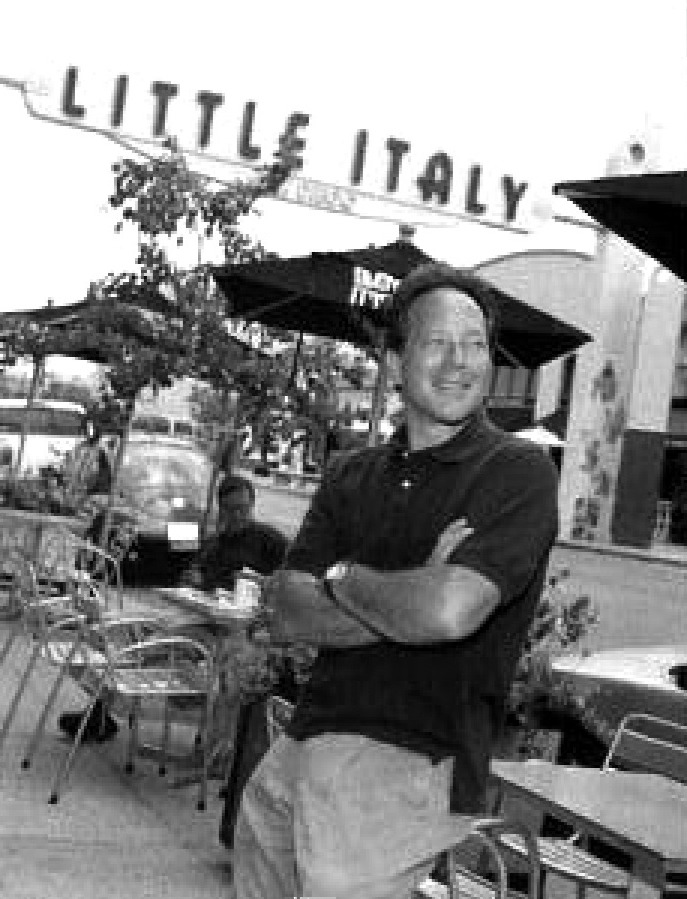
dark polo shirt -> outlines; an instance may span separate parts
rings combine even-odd
[[[402,433],[385,446],[334,457],[287,557],[286,567],[322,574],[335,561],[348,560],[380,570],[404,570],[424,565],[444,528],[460,517],[475,531],[452,554],[449,561],[480,573],[499,587],[501,604],[478,631],[461,640],[422,646],[385,641],[357,648],[321,650],[288,731],[296,740],[331,732],[356,733],[427,754],[435,760],[455,757],[452,810],[475,812],[482,808],[491,747],[502,723],[504,704],[523,643],[542,590],[549,553],[557,533],[557,471],[539,447],[499,430],[480,412],[453,438],[438,446],[409,453]]]
[[[233,589],[236,574],[244,567],[250,568],[261,574],[268,575],[282,564],[288,544],[286,538],[275,528],[267,523],[251,520],[239,534],[229,535],[225,533],[220,533],[214,536],[201,551],[198,562],[203,574],[203,584],[206,589],[222,588]]]

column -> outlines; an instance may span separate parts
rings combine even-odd
[[[681,289],[675,277],[659,285],[654,262],[610,231],[600,233],[596,263],[599,289],[599,322],[596,341],[579,352],[560,488],[561,536],[604,543],[621,542],[644,547],[649,544],[654,521],[649,507],[654,507],[662,457],[661,437],[667,421],[679,324],[674,324],[676,308],[681,301]],[[609,161],[606,175],[645,174],[658,168],[658,146],[649,134],[629,140]],[[652,355],[660,344],[662,359],[658,366]]]
[[[670,410],[674,374],[679,344],[684,293],[684,284],[664,269],[654,267],[643,302],[642,314],[626,428],[624,433],[611,530],[613,543],[635,546],[648,546],[654,530],[664,456],[664,445]]]

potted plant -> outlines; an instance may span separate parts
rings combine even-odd
[[[497,756],[513,758],[546,758],[556,761],[561,740],[560,722],[565,718],[585,723],[591,712],[586,707],[584,700],[574,694],[568,686],[553,676],[552,660],[563,651],[581,648],[585,638],[598,620],[598,613],[587,594],[571,596],[568,587],[570,572],[566,567],[548,573],[546,585],[527,636],[524,648],[517,665],[514,680],[507,699],[506,725],[497,749]]]

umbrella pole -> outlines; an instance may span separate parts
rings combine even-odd
[[[368,446],[373,447],[377,445],[379,441],[379,426],[383,411],[388,375],[388,357],[386,336],[384,334],[380,348],[380,355],[375,383],[373,393],[370,430],[368,440]]]
[[[301,330],[298,337],[293,359],[292,366],[288,381],[286,386],[285,393],[286,395],[292,389],[296,381],[298,366],[298,362],[302,347],[304,336],[304,332]]]

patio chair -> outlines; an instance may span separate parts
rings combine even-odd
[[[459,846],[449,847],[442,853],[446,874],[444,883],[432,876],[427,877],[414,889],[413,899],[489,899],[524,899],[524,894],[508,888],[508,869],[497,840],[499,834],[517,834],[523,845],[528,866],[529,899],[538,899],[541,875],[537,840],[525,824],[499,816],[474,818],[470,833],[466,839],[479,844],[491,860],[490,867],[496,876],[495,882],[469,869],[458,861]],[[282,735],[293,710],[292,704],[278,696],[268,696],[266,707],[268,732],[270,743]]]
[[[130,643],[160,628],[160,623],[153,619],[115,617],[110,607],[115,604],[121,609],[122,595],[118,563],[105,552],[71,533],[55,528],[43,544],[39,558],[33,561],[19,551],[4,561],[6,570],[11,572],[12,603],[18,611],[0,653],[0,667],[9,660],[12,649],[18,641],[29,643],[29,654],[0,727],[0,752],[3,747],[33,673],[41,659],[58,669],[22,760],[22,768],[28,768],[44,731],[46,722],[67,675],[79,679],[84,672],[98,663],[99,651],[84,642],[84,625],[90,620],[96,620],[117,628],[121,641]]]
[[[127,773],[133,772],[136,754],[150,755],[151,747],[140,745],[139,728],[143,702],[150,701],[163,704],[162,729],[162,745],[154,747],[159,763],[160,775],[165,773],[167,764],[172,758],[170,747],[172,715],[170,702],[191,702],[199,712],[198,730],[200,741],[192,740],[191,755],[200,749],[202,761],[198,810],[206,808],[208,767],[210,761],[209,726],[215,689],[215,674],[212,654],[204,644],[186,637],[166,635],[156,636],[122,647],[115,647],[111,641],[111,625],[84,626],[86,644],[100,648],[101,654],[95,665],[86,664],[91,686],[91,698],[82,719],[82,723],[54,779],[49,801],[52,805],[57,803],[81,743],[89,715],[98,699],[103,699],[117,716],[121,710],[128,716],[129,734],[126,750],[125,769]]]
[[[10,623],[10,630],[0,653],[0,668],[9,660],[12,649],[18,642],[27,641],[30,645],[29,657],[22,671],[0,728],[0,751],[4,746],[5,741],[33,672],[41,656],[48,656],[48,646],[51,639],[58,631],[63,634],[62,641],[73,642],[78,623],[85,617],[85,613],[77,610],[74,594],[67,582],[63,580],[58,583],[44,577],[39,579],[34,564],[21,554],[15,552],[10,559],[4,559],[6,570],[11,570],[11,603],[17,614]]]
[[[602,765],[602,770],[622,769],[655,773],[687,784],[687,727],[653,715],[642,713],[630,713],[621,720]],[[584,836],[579,833],[566,838],[539,837],[537,841],[543,879],[549,871],[577,884],[578,899],[583,899],[588,886],[614,894],[627,895],[630,885],[629,871],[599,858],[583,845]],[[504,835],[499,837],[500,845],[522,858],[529,849],[517,835]],[[686,884],[668,881],[664,890],[666,894],[686,892]],[[542,895],[545,886],[542,880]]]

